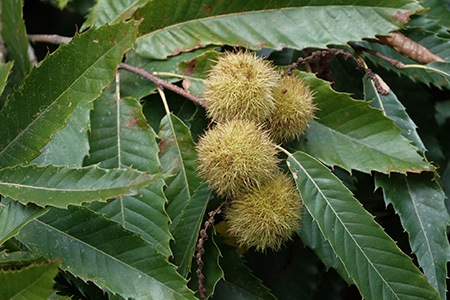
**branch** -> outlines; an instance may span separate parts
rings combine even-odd
[[[404,64],[400,61],[386,56],[377,51],[358,45],[352,43],[350,44],[356,51],[361,52],[365,52],[375,56],[384,60],[388,62],[398,69],[402,69],[404,68]]]
[[[301,57],[297,59],[297,61],[289,66],[289,67],[282,76],[291,75],[293,70],[297,68],[299,64],[309,64],[318,59],[323,58],[330,55],[334,57],[338,55],[342,55],[346,61],[351,59],[355,61],[357,65],[357,69],[363,69],[365,72],[367,77],[373,81],[376,89],[378,93],[384,96],[388,95],[389,91],[379,82],[379,78],[372,71],[372,70],[365,66],[362,60],[354,57],[352,53],[340,49],[330,48],[330,49],[314,51],[312,54],[304,58]],[[352,47],[360,47],[351,44]]]
[[[155,83],[160,89],[165,88],[174,92],[186,98],[203,107],[207,106],[205,100],[199,97],[194,95],[179,87],[164,80],[157,77],[143,69],[139,68],[123,63],[119,64],[119,68],[129,71]]]
[[[341,55],[343,56],[345,60],[353,59],[357,64],[359,69],[364,69],[364,66],[362,62],[357,59],[349,52],[343,50],[331,48],[329,49],[323,50],[319,50],[315,51],[310,55],[304,58],[300,57],[299,57],[295,63],[291,64],[284,74],[283,75],[283,76],[291,74],[293,70],[298,68],[298,65],[303,64],[309,64],[313,62],[318,59],[323,58],[330,55],[334,56]]]

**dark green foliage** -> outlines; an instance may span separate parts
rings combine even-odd
[[[21,0],[1,1],[1,36],[6,48],[0,68],[0,299],[66,299],[196,299],[204,296],[215,299],[445,299],[450,249],[448,240],[450,177],[450,32],[450,6],[447,0],[354,1],[322,0],[310,1],[170,0],[41,0],[86,19],[68,45],[60,45],[35,65],[29,51],[38,45],[28,43],[29,20]],[[217,124],[207,118],[204,106],[118,66],[123,61],[148,72],[202,99],[208,72],[225,51],[253,51],[285,69],[303,57],[295,72],[312,89],[317,110],[304,135],[278,146],[279,167],[293,180],[304,204],[301,226],[279,251],[258,252],[240,248],[226,230],[223,214],[230,200],[219,196],[199,177],[197,145],[200,136]],[[402,55],[388,45],[374,42],[374,38],[398,31],[442,58],[444,62],[420,63]],[[377,53],[404,63],[405,68],[397,68]],[[40,22],[53,16],[33,15]]]

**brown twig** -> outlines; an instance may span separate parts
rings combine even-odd
[[[207,299],[207,292],[206,288],[204,284],[205,276],[203,275],[203,271],[204,263],[202,259],[203,255],[205,252],[204,248],[204,244],[208,238],[207,230],[214,225],[215,220],[215,216],[221,213],[222,209],[226,202],[226,200],[219,205],[219,207],[214,210],[209,212],[208,215],[209,217],[207,221],[205,221],[203,228],[200,230],[199,237],[196,249],[197,254],[195,256],[197,264],[197,268],[196,272],[198,279],[198,291],[202,300]]]
[[[385,96],[390,92],[383,88],[378,79],[369,67],[368,69],[361,60],[355,57],[350,52],[339,49],[330,48],[330,49],[314,51],[312,54],[304,58],[298,58],[296,62],[290,65],[290,66],[282,76],[291,75],[293,70],[297,68],[299,64],[309,64],[317,59],[324,58],[330,55],[335,56],[342,55],[346,61],[351,59],[355,61],[358,69],[364,69],[367,77],[373,81],[376,89],[379,94]]]
[[[143,69],[129,65],[124,63],[120,63],[119,68],[132,72],[138,75],[155,83],[159,88],[165,88],[174,92],[188,99],[201,106],[205,107],[206,103],[204,99],[194,95],[181,88],[162,79],[157,77]]]
[[[357,51],[360,52],[365,52],[380,58],[388,62],[398,69],[402,69],[404,68],[404,64],[400,61],[386,56],[375,50],[370,49],[359,45],[353,44],[350,45]]]
[[[332,48],[328,49],[315,51],[310,55],[304,58],[301,57],[297,59],[297,61],[289,66],[289,67],[283,75],[283,76],[290,75],[294,69],[297,69],[300,64],[309,64],[313,62],[318,59],[324,58],[330,55],[334,56],[341,55],[343,56],[345,60],[353,59],[358,64],[358,68],[362,68],[363,70],[364,66],[363,63],[357,59],[349,52],[343,50]]]
[[[28,37],[29,41],[34,42],[32,43],[39,42],[43,42],[51,44],[57,44],[57,45],[61,44],[65,44],[69,43],[72,39],[71,37],[67,37],[53,34],[52,35],[46,34],[29,34]]]

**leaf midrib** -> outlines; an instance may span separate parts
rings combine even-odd
[[[173,24],[167,26],[153,31],[143,35],[137,38],[136,41],[137,42],[150,36],[155,35],[161,32],[165,31],[169,31],[177,27],[184,27],[188,24],[193,23],[200,23],[205,21],[214,19],[219,20],[224,18],[228,18],[236,16],[255,15],[265,13],[269,13],[286,11],[295,10],[319,9],[322,11],[326,9],[335,10],[338,8],[348,8],[358,10],[362,8],[366,8],[370,10],[383,9],[396,9],[391,7],[384,7],[362,6],[340,5],[328,5],[326,6],[304,6],[296,7],[278,8],[264,9],[251,11],[241,12],[229,13],[206,17],[195,19],[188,20]],[[403,11],[409,11],[404,9],[397,9],[399,13]]]
[[[378,153],[389,159],[394,158],[405,163],[409,165],[411,164],[411,162],[403,159],[399,152],[399,157],[387,154],[379,149],[378,148],[368,147],[367,144],[362,143],[360,140],[355,138],[350,135],[347,135],[339,131],[337,131],[333,128],[316,121],[311,121],[327,129],[344,138],[364,147],[364,148],[369,149]],[[421,169],[424,170],[430,170],[422,166]],[[410,144],[414,149],[417,149],[414,145]],[[385,170],[378,169],[378,171],[383,171]],[[405,139],[407,139],[402,136],[401,137]],[[422,163],[424,162],[422,159]]]
[[[411,202],[413,206],[415,214],[420,226],[422,234],[426,242],[426,246],[428,249],[428,253],[431,258],[431,262],[432,266],[433,274],[436,279],[439,277],[437,275],[435,261],[430,242],[424,226],[423,225],[423,221],[418,212],[418,208],[416,204],[416,201],[414,201],[415,197],[413,197],[413,193],[411,191],[410,185],[406,178],[402,178],[405,182]],[[439,291],[439,287],[437,287],[438,289]]]
[[[101,250],[87,243],[80,239],[68,234],[67,233],[39,220],[34,221],[40,223],[46,227],[50,230],[53,230],[70,239],[74,240],[80,244],[84,245],[88,248],[97,252],[114,261],[119,264],[123,265],[128,268],[139,273],[139,275],[143,274],[143,276],[147,277],[154,282],[158,283],[174,293],[184,298],[184,295],[179,293],[160,281],[159,281],[150,275],[132,266]],[[170,263],[166,261],[167,265],[164,267],[170,266]],[[164,259],[163,255],[160,257]],[[134,235],[138,237],[138,235]]]
[[[308,178],[313,184],[321,196],[326,202],[333,212],[336,218],[341,224],[345,231],[354,243],[357,248],[363,255],[368,263],[377,274],[382,281],[391,291],[393,295],[395,295],[397,299],[400,299],[395,293],[394,291],[385,279],[381,275],[378,270],[371,262],[368,258],[365,253],[357,242],[344,224],[340,217],[336,212],[333,206],[329,203],[328,198],[324,195],[322,191],[307,171],[302,165],[295,157],[294,155],[290,154],[288,155],[294,160],[307,176]],[[318,221],[317,223],[321,232],[325,236],[322,226]],[[346,265],[340,257],[340,259],[348,273],[350,277],[351,276]],[[330,245],[333,249],[337,256],[334,245],[331,242]],[[306,204],[305,206],[308,210],[313,217],[313,215]],[[352,278],[355,284],[358,285],[358,281],[357,281]],[[327,240],[331,241],[330,239]]]

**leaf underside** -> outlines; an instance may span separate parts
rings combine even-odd
[[[182,4],[173,0],[163,4],[152,1],[136,12],[135,18],[145,18],[140,30],[144,35],[138,38],[136,45],[136,50],[140,55],[152,58],[164,59],[169,56],[199,48],[212,44],[221,45],[243,46],[253,49],[260,49],[264,47],[279,49],[287,47],[295,49],[302,49],[308,47],[322,48],[334,44],[344,44],[350,41],[358,41],[365,37],[373,37],[377,34],[386,34],[390,31],[397,29],[401,24],[401,15],[417,11],[421,8],[416,2],[404,1],[377,3],[371,2],[369,6],[362,2],[348,1],[317,2],[312,6],[310,1],[299,1],[287,7],[275,2],[266,3],[254,0],[245,2],[237,1],[204,1],[200,7],[193,5],[192,1],[187,1]],[[301,28],[320,28],[313,33]],[[163,20],[162,16],[168,15],[172,16]],[[171,9],[171,14],[163,14]],[[264,28],[264,34],[261,34],[261,28]]]

